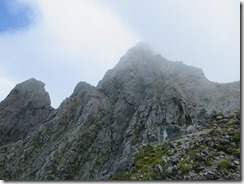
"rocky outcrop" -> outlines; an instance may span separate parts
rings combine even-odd
[[[30,79],[17,85],[10,93],[0,104],[0,146],[11,142],[15,142],[24,138],[25,138],[28,133],[35,127],[43,122],[50,113],[51,113],[52,109],[50,105],[50,101],[49,94],[45,91],[43,82],[34,79]]]
[[[239,82],[224,84],[213,83],[207,80],[201,69],[187,66],[180,62],[171,62],[156,54],[143,44],[140,44],[128,51],[126,55],[122,57],[117,65],[106,73],[103,79],[94,87],[84,82],[79,83],[70,97],[64,100],[58,109],[51,112],[40,125],[34,128],[26,138],[0,147],[0,178],[19,180],[103,180],[110,179],[135,169],[135,160],[143,145],[154,146],[170,141],[179,140],[193,133],[210,129],[208,125],[215,126],[210,122],[215,122],[219,116],[230,116],[233,112],[240,109],[240,91]],[[158,169],[164,171],[161,165]],[[179,148],[178,152],[183,151]]]
[[[238,118],[240,111],[236,111],[228,116],[218,116],[218,118],[208,123],[206,129],[200,131],[196,131],[192,133],[175,140],[170,140],[152,145],[142,144],[133,161],[133,166],[129,171],[121,172],[111,177],[114,180],[240,180],[240,121]]]

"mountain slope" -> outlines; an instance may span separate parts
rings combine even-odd
[[[96,88],[84,82],[79,83],[70,97],[63,101],[59,108],[50,112],[44,121],[39,121],[39,126],[32,130],[27,137],[0,147],[0,178],[10,180],[61,180],[65,179],[72,180],[93,180],[110,179],[120,173],[127,172],[134,168],[136,156],[142,145],[156,145],[178,139],[190,132],[203,130],[215,120],[219,114],[229,115],[233,112],[240,109],[240,89],[239,82],[224,84],[213,83],[207,80],[201,69],[187,66],[182,63],[169,61],[159,55],[154,54],[147,46],[140,44],[130,49],[114,68],[108,71]]]
[[[38,81],[34,79],[30,79],[17,85],[10,93],[0,104],[0,146],[8,143],[17,141],[24,138],[32,128],[43,122],[50,113],[51,113],[52,109],[50,105],[50,101],[49,94],[45,92],[44,85],[41,81]]]

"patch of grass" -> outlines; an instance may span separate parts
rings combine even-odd
[[[219,131],[215,129],[211,130],[208,134],[210,136],[215,136],[219,135],[220,131]]]
[[[148,173],[144,173],[142,177],[142,180],[152,180],[156,177],[156,173],[152,172],[146,172]]]
[[[154,180],[163,179],[166,177],[164,172],[159,172],[155,171],[156,166],[159,165],[165,170],[166,162],[163,158],[164,155],[170,155],[169,150],[170,147],[168,143],[163,143],[163,144],[155,146],[148,146],[142,150],[137,153],[134,160],[134,166],[130,172],[125,172],[119,173],[114,176],[111,177],[112,180],[140,180],[138,179],[147,180]]]
[[[131,180],[138,180],[137,176],[133,174],[134,175],[132,175],[128,178]]]
[[[208,157],[207,160],[207,166],[211,167],[213,164],[212,160]]]
[[[202,144],[198,147],[202,150],[206,150],[208,147],[205,145]]]
[[[234,155],[237,154],[238,150],[239,149],[235,147],[229,144],[230,145],[225,145],[219,144],[214,147],[218,150],[216,151],[222,151],[228,154]]]
[[[188,155],[191,157],[195,157],[196,155],[196,150],[192,150],[188,152]]]
[[[240,134],[236,133],[235,135],[234,133],[233,140],[234,142],[239,143],[240,141]]]
[[[190,169],[187,164],[183,162],[179,162],[180,167],[180,171],[181,169],[182,173],[186,173],[190,171]]]
[[[177,142],[177,146],[179,146],[183,144],[181,143],[183,142],[179,141]]]
[[[197,173],[198,173],[202,170],[199,163],[197,162],[193,162],[193,163],[192,167],[193,165],[193,170]]]
[[[228,160],[224,159],[223,159],[221,160],[220,160],[218,165],[220,169],[228,169],[229,165],[229,164]]]
[[[233,130],[234,126],[234,125],[230,123],[231,124],[226,124],[224,128],[222,129],[225,131],[229,131]]]
[[[174,149],[173,153],[176,154],[177,153],[177,149]]]
[[[123,172],[119,173],[115,175],[114,174],[111,178],[111,180],[126,180],[131,179],[133,180],[134,178],[137,178],[134,176],[133,178],[133,179],[132,179],[131,176],[129,176],[128,172]]]
[[[232,155],[236,155],[238,153],[238,149],[236,148],[231,148],[230,151],[231,156]]]

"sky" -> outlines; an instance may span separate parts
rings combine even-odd
[[[16,84],[31,78],[35,78],[42,81],[46,84],[45,88],[49,93],[53,107],[58,107],[63,100],[71,95],[77,83],[82,80],[95,86],[103,77],[107,70],[113,68],[128,49],[141,41],[147,42],[161,55],[171,61],[181,61],[188,65],[202,68],[207,78],[211,81],[223,83],[240,80],[240,1],[236,0],[34,0],[0,0],[0,101],[6,97]]]

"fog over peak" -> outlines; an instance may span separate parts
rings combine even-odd
[[[52,99],[52,105],[57,107],[64,98],[69,96],[76,84],[80,81],[85,81],[95,86],[108,69],[113,68],[122,56],[135,44],[144,40],[153,47],[152,51],[172,61],[182,61],[188,65],[202,68],[208,79],[212,81],[225,83],[240,80],[240,31],[239,2],[224,0],[184,0],[180,1],[172,0],[157,1],[143,0],[125,0],[121,1],[103,0],[86,0],[82,1],[76,0],[15,0],[11,1],[3,0],[0,9],[0,16],[6,24],[0,30],[0,89],[0,100],[4,99],[10,90],[18,83],[32,77],[44,81]],[[11,30],[6,28],[11,26]]]

